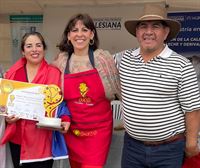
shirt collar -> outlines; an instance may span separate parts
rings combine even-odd
[[[165,47],[162,51],[158,56],[162,57],[163,58],[167,58],[172,54],[172,50],[167,46],[169,45],[165,45]]]
[[[171,55],[172,51],[168,46],[169,45],[165,45],[164,49],[162,51],[158,56],[163,58],[167,58]],[[136,56],[140,55],[140,48],[139,48],[135,50],[134,51],[134,55]]]

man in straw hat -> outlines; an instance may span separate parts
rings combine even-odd
[[[120,75],[122,94],[123,115],[125,131],[124,142],[122,157],[122,168],[180,168],[184,157],[184,150],[188,158],[198,154],[197,140],[199,128],[199,122],[200,96],[195,71],[190,61],[184,57],[171,50],[166,43],[177,35],[180,29],[180,23],[172,19],[168,19],[166,9],[160,5],[145,5],[144,10],[144,14],[138,19],[126,21],[125,26],[129,33],[136,37],[140,45],[138,49],[131,49],[114,55],[115,59],[121,58],[118,64]]]

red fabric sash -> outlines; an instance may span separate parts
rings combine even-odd
[[[57,78],[55,77],[57,76],[54,76],[59,74],[57,73],[54,74],[56,75],[49,75],[49,72],[50,74],[49,70],[52,70],[56,67],[52,68],[52,66],[48,65],[46,61],[43,59],[39,68],[37,74],[32,82],[33,83],[43,84],[52,83],[49,81],[57,81],[53,79]],[[16,62],[9,70],[10,71],[6,72],[5,77],[7,79],[15,80],[15,76],[18,70],[24,67],[26,63],[26,59],[24,58],[22,58]],[[57,84],[60,85],[60,83]],[[51,72],[53,73],[55,72]]]
[[[59,87],[60,85],[60,72],[59,70],[52,66],[47,64],[47,62],[43,59],[39,68],[37,74],[33,80],[32,83],[43,84],[57,84]],[[7,79],[15,80],[17,72],[17,71],[24,67],[26,63],[26,59],[24,58],[22,58],[19,60],[6,72],[5,77]],[[16,130],[16,123],[12,123],[14,124],[8,124],[3,137],[1,140],[1,144],[5,144],[5,143],[13,138],[14,138],[14,137]],[[15,138],[15,143],[20,144],[20,139],[17,139]]]

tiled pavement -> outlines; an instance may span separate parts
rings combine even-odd
[[[123,139],[124,131],[114,131],[113,133],[112,142],[109,155],[106,166],[104,167],[107,168],[120,168],[121,166],[120,167],[121,159],[121,152],[123,144]]]

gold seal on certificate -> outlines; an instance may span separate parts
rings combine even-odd
[[[55,113],[57,106],[61,103],[63,99],[60,88],[58,86],[54,85],[46,85],[29,83],[10,80],[4,79],[0,79],[0,115],[15,115],[19,117],[20,118],[38,121],[41,120],[44,126],[44,122],[49,124],[52,123],[52,125],[56,125],[56,127],[61,125],[60,119],[55,118]],[[50,122],[48,121],[47,121],[49,117]]]
[[[46,87],[45,87],[43,91],[43,92],[45,96],[44,101],[45,112],[46,110],[45,117],[40,117],[38,124],[37,122],[37,126],[42,128],[47,127],[45,128],[61,129],[61,119],[59,118],[54,118],[56,110],[56,107],[61,103],[63,99],[60,88],[55,85],[50,85]]]

